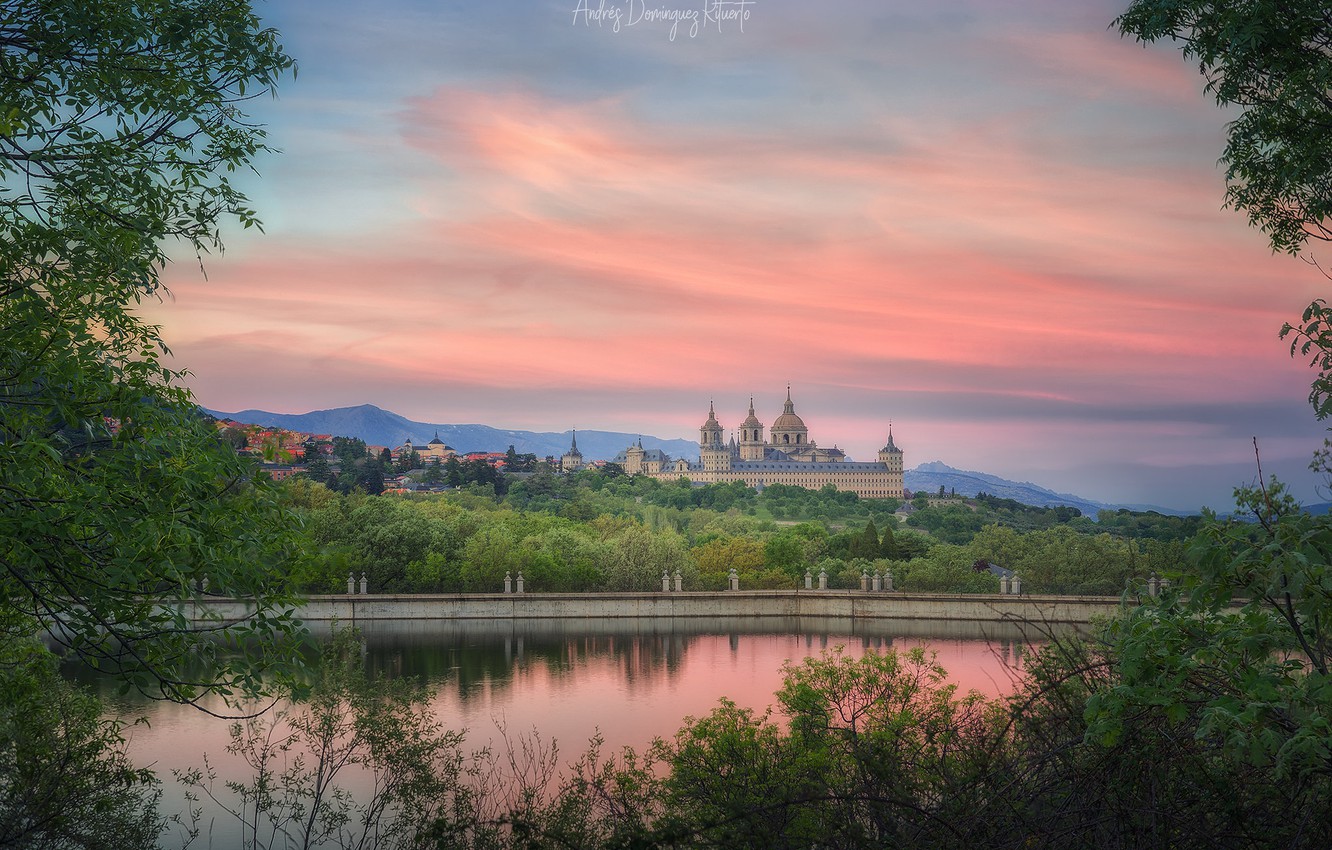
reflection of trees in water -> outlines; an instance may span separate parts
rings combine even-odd
[[[415,677],[437,688],[454,690],[463,703],[484,693],[507,690],[524,669],[540,667],[551,679],[565,679],[597,662],[608,662],[631,691],[638,685],[669,679],[678,674],[689,642],[700,636],[666,632],[603,634],[586,634],[575,625],[566,632],[545,627],[529,628],[519,621],[496,628],[497,624],[473,623],[468,627],[442,629],[434,633],[402,634],[367,633],[367,670],[373,674]]]
[[[1005,668],[1018,669],[1022,648],[1046,637],[1043,631],[1012,623],[924,622],[822,618],[669,619],[655,618],[623,618],[611,620],[463,620],[369,621],[359,624],[367,641],[367,671],[397,677],[413,677],[441,690],[451,689],[464,704],[484,694],[507,691],[524,669],[540,669],[553,680],[565,679],[600,662],[608,662],[629,690],[673,679],[680,673],[688,650],[703,638],[725,636],[733,653],[748,636],[799,635],[812,655],[840,644],[860,643],[863,649],[882,651],[922,639],[986,640],[994,656]]]
[[[984,640],[1001,668],[1019,672],[1024,648],[1046,642],[1048,627],[1025,627],[1016,623],[864,620],[829,618],[622,618],[599,620],[434,620],[366,621],[356,624],[365,636],[367,672],[416,679],[440,690],[452,690],[464,705],[480,696],[508,690],[524,669],[540,669],[553,680],[567,680],[602,661],[615,669],[629,691],[677,678],[688,652],[704,638],[726,638],[731,652],[738,652],[743,642],[757,636],[797,636],[811,656],[839,645],[859,645],[867,651],[910,647],[920,640]],[[153,702],[137,694],[120,692],[120,682],[71,659],[61,667],[63,675],[91,689],[99,698],[123,711],[137,711]],[[331,630],[330,623],[310,623],[316,641]]]

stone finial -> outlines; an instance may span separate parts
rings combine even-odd
[[[804,576],[804,586],[806,590],[812,589],[812,585],[813,577],[811,572],[808,568]]]
[[[819,581],[819,590],[826,590],[828,577],[826,570],[821,570],[818,577]]]
[[[353,595],[356,593],[356,584],[354,574],[349,572],[347,579],[347,595]]]
[[[508,594],[512,593],[512,577],[510,572],[506,571],[504,578],[504,593]]]
[[[368,591],[368,576],[364,571],[360,580],[360,594],[365,595]]]
[[[682,592],[682,573],[678,568],[674,575],[674,589],[676,593]]]
[[[886,591],[894,591],[893,582],[893,577],[890,570],[885,570],[884,577],[884,585],[883,589]]]
[[[524,593],[525,581],[521,571],[517,574],[516,581],[516,593],[520,594]]]

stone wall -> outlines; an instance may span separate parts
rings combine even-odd
[[[312,622],[336,620],[345,623],[384,620],[610,619],[617,618],[788,618],[795,617],[921,621],[1019,622],[1080,625],[1118,612],[1122,600],[1111,597],[911,594],[846,591],[786,591],[677,592],[673,593],[368,595],[311,596],[296,608],[299,618]],[[251,607],[234,600],[205,598],[185,605],[186,615],[197,622],[206,619],[231,621],[243,618]]]

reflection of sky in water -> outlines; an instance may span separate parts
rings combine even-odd
[[[783,665],[840,646],[856,658],[867,650],[908,649],[921,644],[935,653],[961,691],[973,689],[992,696],[1011,692],[1018,671],[1022,632],[1007,624],[913,624],[803,619],[712,622],[653,620],[452,622],[428,621],[374,622],[365,628],[367,668],[387,675],[418,677],[431,686],[436,714],[450,728],[467,728],[469,750],[498,740],[497,724],[503,725],[511,739],[538,729],[542,740],[558,742],[563,764],[576,759],[592,736],[600,732],[609,749],[647,745],[655,736],[671,737],[686,717],[706,715],[722,696],[759,711],[773,704]],[[116,698],[102,682],[103,695],[129,717],[146,714],[150,725],[126,729],[133,755],[169,781],[171,769],[201,766],[205,752],[226,779],[228,723],[187,707]],[[163,811],[179,805],[179,796],[169,787]]]

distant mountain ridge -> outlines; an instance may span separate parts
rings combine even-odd
[[[1011,499],[1029,505],[1043,507],[1069,506],[1078,508],[1085,515],[1095,518],[1098,511],[1125,508],[1136,511],[1154,511],[1169,515],[1184,516],[1192,513],[1162,506],[1139,504],[1107,504],[1070,494],[1059,493],[1029,482],[1015,482],[986,473],[959,470],[939,461],[930,461],[903,472],[906,489],[916,492],[937,493],[941,485],[948,492],[955,492],[959,495],[973,497],[980,492],[999,497]]]
[[[503,452],[512,444],[518,453],[532,453],[540,458],[563,455],[570,447],[573,432],[536,432],[521,430],[504,430],[477,424],[456,425],[416,422],[371,404],[315,411],[302,414],[283,414],[251,409],[230,413],[205,409],[210,415],[249,424],[279,427],[293,431],[359,438],[368,444],[396,447],[411,439],[414,444],[423,445],[436,436],[460,453],[487,451]],[[611,459],[640,438],[638,434],[578,429],[576,436],[579,450],[587,461]],[[675,457],[697,457],[698,444],[693,441],[640,435],[645,448],[657,448]]]
[[[504,451],[512,444],[517,452],[559,457],[568,450],[573,432],[538,432],[500,429],[478,424],[457,425],[416,422],[371,404],[357,406],[314,411],[302,414],[282,414],[253,409],[230,413],[207,410],[213,416],[250,424],[281,427],[293,431],[361,438],[368,444],[396,447],[409,439],[422,445],[437,436],[460,453],[479,451]],[[1186,515],[1190,512],[1151,505],[1105,504],[1070,494],[1059,493],[1029,482],[1015,482],[982,472],[958,470],[940,461],[930,461],[903,472],[906,489],[934,494],[942,485],[946,491],[973,498],[979,491],[1034,506],[1049,507],[1064,505],[1075,507],[1093,519],[1101,509],[1153,510],[1170,515]],[[590,430],[577,431],[578,448],[586,460],[610,460],[641,437],[636,434]],[[695,441],[641,435],[644,448],[658,448],[675,458],[698,459],[698,445]]]

